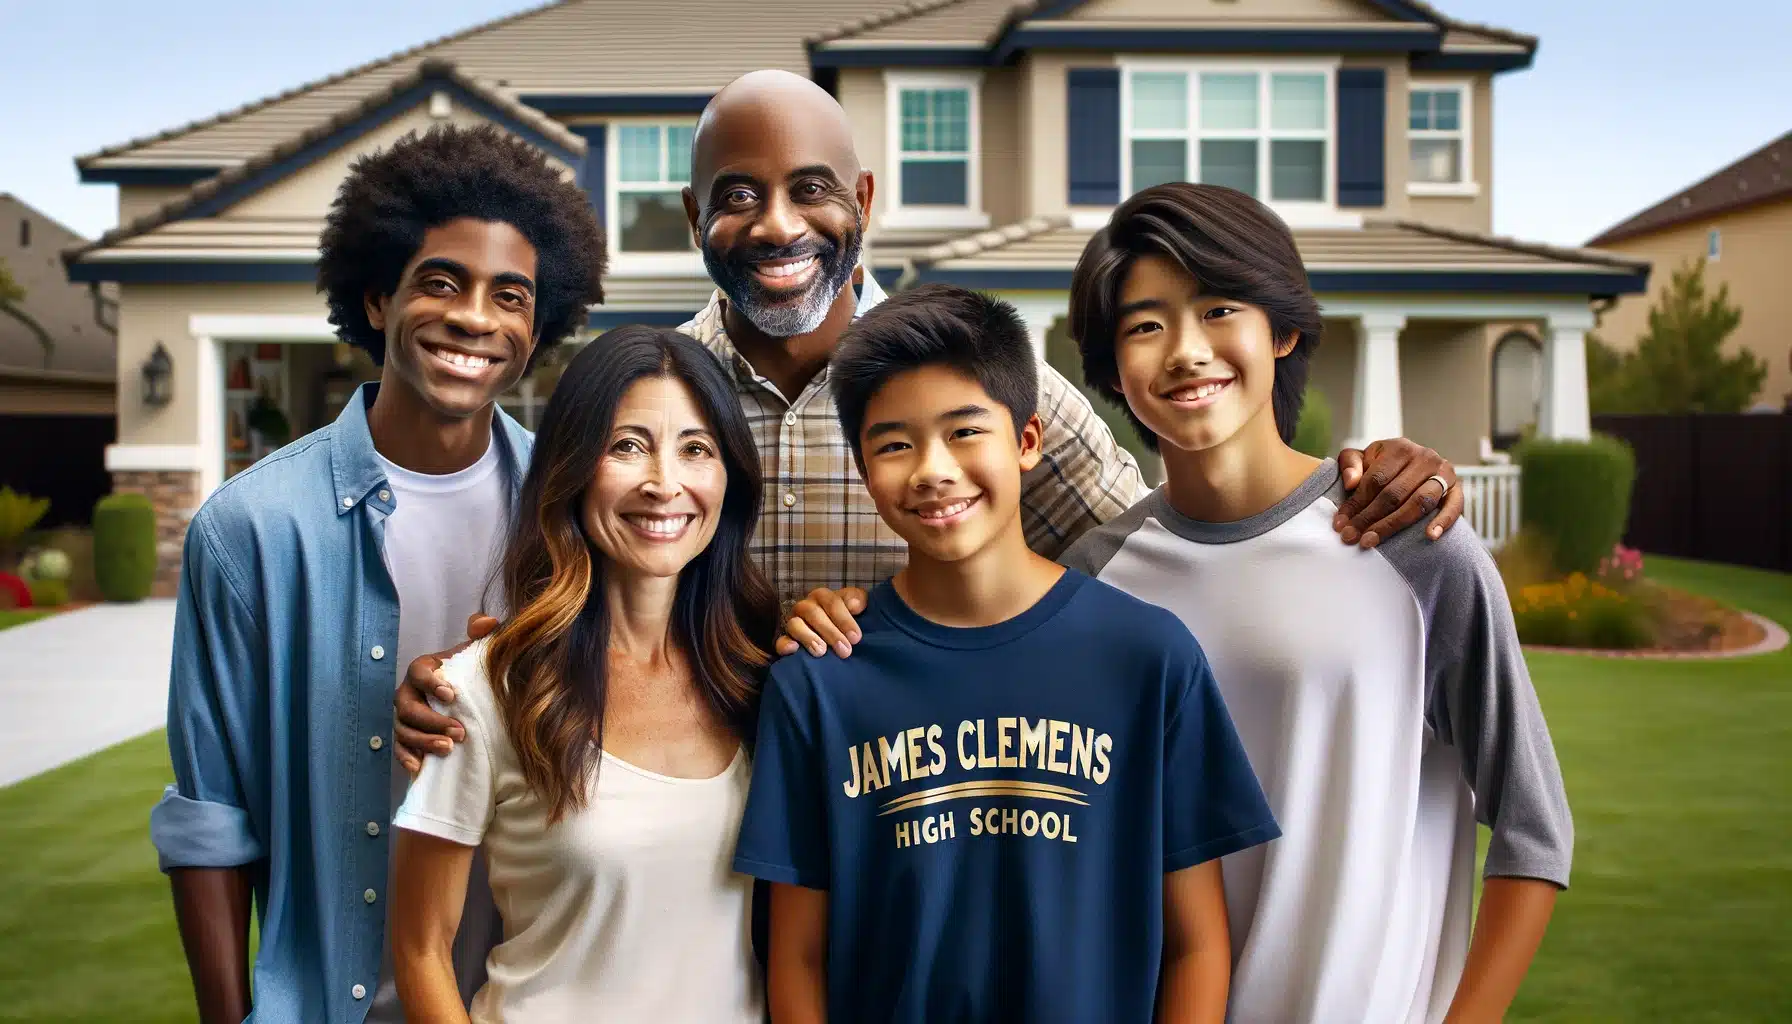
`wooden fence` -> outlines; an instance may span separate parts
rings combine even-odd
[[[1735,415],[1610,415],[1593,417],[1593,429],[1626,440],[1636,452],[1637,471],[1625,544],[1647,552],[1792,572],[1792,414],[1739,414]]]

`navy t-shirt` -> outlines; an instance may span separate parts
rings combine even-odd
[[[993,627],[951,628],[922,619],[886,583],[873,590],[851,659],[794,655],[773,665],[763,704],[750,795],[739,835],[735,869],[758,878],[828,891],[828,1017],[857,1024],[990,1022],[1147,1024],[1153,1017],[1161,951],[1163,875],[1276,838],[1279,833],[1202,653],[1176,616],[1070,569],[1033,608]]]

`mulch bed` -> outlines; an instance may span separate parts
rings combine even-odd
[[[1787,645],[1787,632],[1765,618],[1727,606],[1713,599],[1651,582],[1647,584],[1647,592],[1637,597],[1654,602],[1660,613],[1657,622],[1657,642],[1653,647],[1633,649],[1574,648],[1524,645],[1529,650],[1625,658],[1709,658],[1767,653]]]

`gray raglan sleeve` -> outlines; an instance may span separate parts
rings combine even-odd
[[[1485,876],[1535,878],[1567,888],[1572,858],[1573,823],[1555,750],[1518,640],[1507,594],[1493,559],[1467,523],[1460,523],[1435,542],[1415,530],[1403,531],[1377,547],[1411,585],[1426,623],[1426,718],[1438,738],[1457,749],[1465,779],[1475,794],[1476,818],[1492,832],[1485,867]]]

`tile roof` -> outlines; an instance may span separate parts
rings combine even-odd
[[[749,9],[738,0],[679,0],[646,5],[630,0],[556,0],[393,55],[204,120],[77,158],[81,168],[165,165],[179,163],[230,166],[319,123],[411,71],[429,56],[452,60],[464,73],[513,98],[530,94],[687,94],[712,92],[747,71],[775,67],[807,75],[810,65],[803,37],[823,25],[909,6],[892,0],[756,0]],[[725,43],[716,42],[717,32],[727,33]]]
[[[1756,204],[1792,196],[1792,130],[1748,155],[1601,233],[1588,245],[1605,245]]]
[[[1295,240],[1308,269],[1524,270],[1543,269],[1640,272],[1649,269],[1648,262],[1603,252],[1530,243],[1493,235],[1444,228],[1405,219],[1370,217],[1361,228],[1295,229]],[[911,256],[916,265],[943,269],[1064,270],[1073,267],[1094,230],[1074,227],[1069,215],[1056,215],[979,233],[922,249]]]
[[[574,153],[583,154],[587,146],[584,139],[558,122],[467,75],[447,61],[431,57],[415,64],[406,75],[386,81],[380,88],[297,133],[285,137],[253,157],[195,185],[163,205],[107,232],[94,242],[69,250],[64,256],[71,264],[90,252],[110,248],[188,215],[195,207],[319,141],[417,85],[431,80],[451,83],[497,106],[500,110]]]

